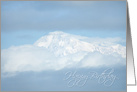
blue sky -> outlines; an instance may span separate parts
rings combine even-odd
[[[2,43],[2,49],[10,47],[12,45],[18,46],[19,45],[34,43],[37,39],[44,35],[48,34],[49,32],[56,31],[62,31],[73,34],[86,36],[93,37],[121,37],[125,39],[126,37],[126,1],[89,1],[81,2],[83,1],[78,2],[74,2],[60,1],[57,2],[53,1],[45,1],[47,2],[41,1],[34,1],[36,2],[29,1],[25,2],[25,1],[20,2],[16,1],[12,2],[4,1],[2,2],[1,13],[1,29],[2,37],[1,35]]]
[[[2,76],[1,83],[2,91],[61,91],[59,90],[66,91],[101,91],[99,90],[108,91],[126,91],[126,35],[126,1],[1,1],[1,33],[2,67]],[[87,73],[90,71],[96,71],[101,74],[107,67],[111,67],[115,70],[114,74],[120,79],[115,81],[114,85],[110,87],[106,87],[103,85],[97,83],[97,80],[90,81],[83,87],[78,87],[68,88],[65,81],[63,80],[64,74],[68,71],[75,71],[75,68],[78,68],[80,72],[78,73],[83,74]],[[56,40],[61,40],[68,44],[64,46],[63,50],[59,47],[58,49],[62,51],[69,51],[65,49],[69,45],[75,48],[75,43],[80,43],[80,51],[63,57],[58,56],[57,58],[54,54],[56,51],[58,55],[58,50],[52,51],[50,53],[50,48],[40,47],[39,43],[51,36],[56,36],[60,38]],[[86,47],[92,47],[96,46],[100,49],[93,52]],[[51,48],[55,46],[56,47],[58,43],[55,42],[56,39],[53,39]],[[60,35],[68,33],[66,38],[61,38]],[[72,45],[69,39],[74,38],[77,34],[76,40],[74,39]],[[86,43],[86,46],[84,47],[81,43]],[[72,68],[68,68],[70,64],[72,64]],[[68,43],[65,42],[67,39]],[[48,43],[45,41],[46,45]],[[77,50],[77,46],[75,49]]]

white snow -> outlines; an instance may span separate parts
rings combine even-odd
[[[103,41],[105,42],[100,42],[100,43],[99,45],[97,40],[95,40],[91,42],[90,41],[88,37],[89,42],[87,42],[87,38],[85,37],[73,35],[65,33],[60,31],[55,31],[57,32],[52,32],[47,35],[42,37],[34,43],[34,45],[40,47],[44,47],[50,50],[51,51],[53,51],[56,56],[65,56],[67,55],[76,53],[81,51],[92,52],[98,51],[99,52],[103,54],[108,54],[106,55],[110,54],[117,53],[123,57],[124,59],[126,56],[126,50],[125,46],[123,46],[119,44],[113,43],[114,44],[107,42],[107,38],[106,40]],[[84,41],[85,39],[86,41]]]

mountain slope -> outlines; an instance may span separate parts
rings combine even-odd
[[[47,35],[42,37],[34,43],[35,46],[42,47],[49,49],[49,51],[55,52],[53,53],[57,56],[64,56],[75,53],[82,51],[87,52],[94,52],[96,51],[106,55],[116,53],[120,55],[124,58],[125,58],[126,54],[125,49],[127,49],[123,46],[119,44],[117,44],[111,43],[106,41],[108,40],[103,40],[102,42],[98,42],[98,39],[91,42],[90,43],[91,38],[90,40],[89,38],[75,35],[68,34],[60,31],[55,31],[57,32],[52,32]],[[86,38],[87,39],[90,41],[88,42],[87,42]],[[84,41],[85,39],[86,41]]]

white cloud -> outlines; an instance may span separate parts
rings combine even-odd
[[[124,40],[117,38],[91,38],[79,36],[68,34],[61,32],[53,32],[48,35],[42,37],[37,41],[34,44],[30,45],[14,46],[7,49],[3,49],[2,52],[1,59],[2,57],[2,73],[5,74],[5,73],[10,75],[15,74],[18,72],[32,71],[36,72],[50,70],[60,70],[66,68],[72,68],[76,67],[80,68],[93,67],[108,66],[117,65],[125,65],[126,63],[126,47],[119,44],[117,44]]]

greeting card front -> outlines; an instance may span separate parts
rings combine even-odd
[[[126,1],[1,1],[1,91],[126,91],[126,85],[127,87],[126,78]]]

